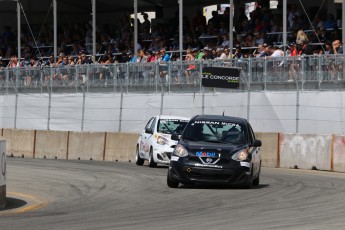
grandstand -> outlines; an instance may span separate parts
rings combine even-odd
[[[152,111],[144,109],[146,115],[139,118],[124,118],[122,104],[123,97],[131,98],[130,94],[155,98],[159,95],[182,93],[199,95],[201,97],[222,94],[247,94],[247,109],[243,108],[237,115],[253,119],[249,112],[251,92],[296,94],[296,115],[284,121],[284,117],[270,118],[268,124],[273,124],[273,128],[259,118],[255,118],[254,125],[262,126],[261,131],[281,131],[298,132],[299,123],[300,93],[307,92],[333,92],[332,101],[336,103],[336,118],[310,118],[314,122],[332,122],[331,126],[323,125],[323,130],[302,130],[309,132],[330,133],[337,128],[338,135],[344,133],[343,106],[342,101],[334,96],[336,92],[342,95],[345,84],[344,56],[342,43],[344,35],[344,5],[336,1],[287,1],[286,7],[281,5],[286,1],[278,1],[278,8],[270,8],[266,1],[255,5],[253,9],[246,8],[246,1],[234,1],[234,33],[228,33],[231,27],[227,9],[218,5],[219,11],[213,20],[205,20],[201,7],[196,10],[194,1],[183,0],[184,5],[183,30],[178,30],[181,17],[176,1],[137,1],[138,9],[133,9],[132,1],[121,2],[98,0],[96,11],[92,4],[77,0],[72,2],[64,0],[52,1],[23,1],[16,2],[10,1],[0,1],[1,16],[9,20],[2,20],[0,64],[0,86],[2,113],[2,127],[17,128],[38,128],[30,125],[29,119],[33,125],[38,118],[27,117],[22,113],[18,114],[16,110],[27,112],[27,105],[20,105],[20,98],[27,97],[40,98],[44,95],[48,95],[50,104],[52,95],[59,95],[67,93],[73,97],[82,95],[83,104],[88,97],[99,93],[121,95],[121,107],[116,109],[120,115],[114,120],[110,118],[112,124],[105,124],[102,130],[133,131],[142,124]],[[202,68],[207,66],[230,67],[241,67],[240,89],[232,90],[203,87],[201,83]],[[49,114],[46,128],[39,124],[39,129],[58,129],[79,130],[77,126],[70,127],[74,120],[63,121],[60,113],[55,126],[51,127],[51,103],[48,107]],[[155,11],[157,19],[151,20],[150,27],[129,17],[134,11],[141,12]],[[82,108],[81,130],[95,130],[96,125],[86,129],[84,123],[92,123],[93,119],[88,120],[84,118],[85,103]],[[21,32],[18,37],[15,30],[18,15],[14,12],[18,6],[21,13]],[[211,5],[216,2],[225,4],[230,1],[211,1],[203,1],[202,7]],[[205,112],[207,108],[194,104],[189,109]],[[164,112],[163,98],[161,103],[155,111],[159,113]],[[229,105],[223,104],[211,111],[219,111]],[[53,13],[54,3],[58,3],[57,14]],[[297,9],[297,13],[289,19],[290,12]],[[56,28],[53,19],[54,14],[58,18]],[[149,99],[142,102],[152,105]],[[284,124],[274,124],[277,119]],[[286,21],[282,16],[286,10]],[[280,108],[273,108],[272,114]],[[114,122],[121,124],[114,128]],[[73,114],[72,108],[66,113]],[[274,106],[287,106],[282,103]],[[164,62],[165,54],[169,60]],[[37,117],[44,117],[43,112]],[[56,31],[58,40],[54,39]],[[22,120],[19,126],[17,120]],[[291,126],[291,120],[296,122]]]

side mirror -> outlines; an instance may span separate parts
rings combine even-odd
[[[172,140],[176,140],[176,141],[180,140],[181,136],[182,135],[176,134],[172,134],[171,138]]]
[[[151,128],[146,128],[145,131],[145,133],[149,134],[153,134],[153,132]]]
[[[262,144],[261,140],[254,140],[254,141],[252,145],[254,147],[261,147],[262,145]]]

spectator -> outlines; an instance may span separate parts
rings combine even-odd
[[[296,26],[297,21],[297,17],[301,16],[301,12],[297,9],[297,5],[296,4],[292,4],[288,13],[288,20],[289,24],[288,26],[289,30],[293,30],[297,25]]]
[[[300,45],[304,43],[308,43],[309,41],[308,37],[302,29],[299,29],[297,33],[296,42],[296,44]]]
[[[151,29],[151,23],[149,19],[148,18],[148,14],[146,13],[142,13],[144,20],[142,24],[142,28],[141,32],[144,33],[150,33]]]

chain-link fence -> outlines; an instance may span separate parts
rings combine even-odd
[[[345,81],[344,55],[314,55],[312,56],[303,56],[272,58],[268,57],[262,58],[250,58],[226,60],[200,60],[185,62],[170,62],[162,64],[157,62],[151,63],[118,63],[106,65],[95,64],[51,67],[29,67],[3,68],[0,72],[0,91],[4,94],[20,92],[28,93],[33,92],[82,92],[82,87],[88,92],[118,91],[132,92],[160,92],[163,86],[165,91],[174,91],[201,92],[205,90],[201,84],[202,67],[207,66],[241,67],[240,90],[284,90],[288,89],[309,90],[343,89]],[[216,91],[220,89],[210,89]]]

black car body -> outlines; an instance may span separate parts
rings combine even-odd
[[[251,126],[247,120],[242,118],[216,115],[197,115],[191,119],[180,136],[174,135],[171,137],[179,140],[177,145],[171,157],[167,178],[167,183],[169,187],[178,187],[180,183],[184,184],[205,183],[236,184],[243,185],[248,188],[259,184],[261,167],[261,160],[260,151],[261,141],[256,139],[255,134]]]

